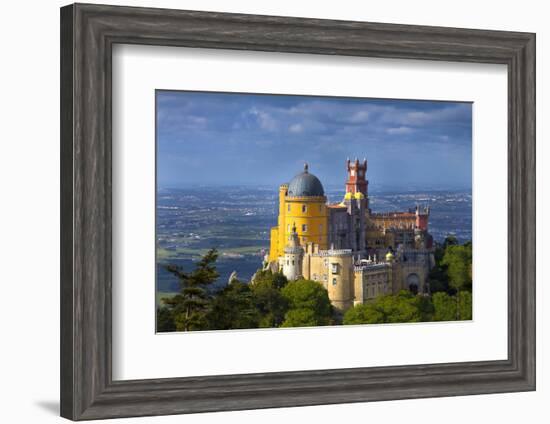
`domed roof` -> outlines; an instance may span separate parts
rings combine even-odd
[[[319,179],[315,175],[308,173],[308,167],[307,162],[304,166],[304,172],[297,175],[290,181],[288,191],[288,196],[294,197],[313,196],[324,196],[324,190],[322,185]]]

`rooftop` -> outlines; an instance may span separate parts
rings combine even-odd
[[[319,179],[314,175],[309,173],[307,162],[304,166],[304,172],[297,175],[290,181],[288,188],[288,196],[293,197],[301,197],[324,196],[324,189]]]

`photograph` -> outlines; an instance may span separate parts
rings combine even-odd
[[[472,103],[410,99],[391,99],[279,94],[156,90],[156,333],[195,331],[357,325],[472,320]]]

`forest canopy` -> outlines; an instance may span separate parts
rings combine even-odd
[[[234,278],[224,287],[217,289],[212,288],[219,277],[216,267],[218,253],[214,248],[207,252],[196,265],[194,270],[188,272],[177,266],[166,264],[165,269],[177,278],[180,288],[179,293],[172,297],[164,298],[157,308],[157,332],[261,328],[372,324],[468,320],[472,320],[472,246],[470,242],[460,245],[454,237],[447,237],[444,243],[436,246],[434,254],[435,264],[428,277],[429,294],[414,294],[405,290],[393,295],[384,295],[350,308],[343,314],[331,306],[327,291],[322,284],[315,281],[304,279],[289,282],[283,274],[259,270],[250,282],[244,282]]]

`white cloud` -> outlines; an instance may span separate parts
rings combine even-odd
[[[289,128],[289,132],[294,133],[301,133],[303,130],[303,126],[300,124],[291,124]]]
[[[391,135],[402,135],[409,134],[413,132],[413,129],[409,127],[402,126],[398,127],[390,128],[386,129],[386,132]]]
[[[445,123],[451,123],[463,120],[469,120],[471,117],[471,107],[467,104],[458,104],[456,105],[450,105],[439,109],[428,111],[409,111],[404,114],[398,115],[396,116],[396,120],[402,124],[415,126],[428,124]]]
[[[369,112],[365,110],[361,110],[359,111],[354,113],[349,119],[350,122],[355,123],[364,123],[368,121],[370,116]]]
[[[191,115],[187,118],[190,123],[196,125],[203,125],[207,123],[207,119],[205,117],[199,116],[195,116]]]
[[[273,131],[277,129],[277,123],[275,119],[268,113],[264,111],[258,109],[254,107],[249,112],[256,117],[259,125],[263,130]]]

